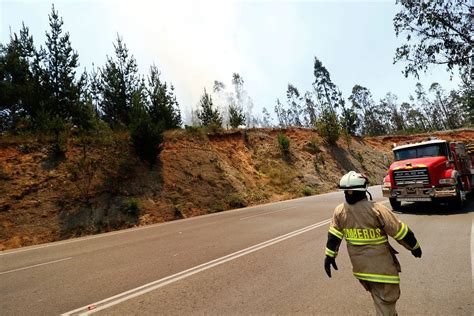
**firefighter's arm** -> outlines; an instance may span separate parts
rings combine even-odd
[[[420,245],[411,229],[408,226],[408,225],[399,220],[392,211],[382,205],[378,204],[377,210],[379,211],[379,219],[385,232],[396,240],[396,241],[407,249],[411,251],[414,256],[418,258],[421,257],[422,253]]]
[[[328,276],[331,277],[331,264],[335,270],[338,270],[335,259],[338,253],[339,247],[343,237],[342,233],[335,223],[335,219],[334,217],[329,229],[325,252],[326,255],[324,264],[325,270]]]
[[[399,232],[401,234],[400,236],[396,236],[394,237],[397,241],[399,243],[409,250],[410,250],[413,255],[418,258],[420,258],[422,254],[422,251],[420,246],[413,232],[409,229],[407,225],[401,222],[402,226],[402,227]]]

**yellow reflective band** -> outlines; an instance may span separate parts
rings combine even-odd
[[[398,240],[402,240],[406,235],[408,231],[408,227],[405,223],[401,222],[402,226],[395,236],[394,235],[394,239]]]
[[[416,166],[422,168],[423,167],[427,167],[427,165],[423,164],[419,164]]]
[[[329,233],[330,233],[338,238],[342,240],[343,238],[343,233],[337,230],[337,229],[332,226],[329,229]]]
[[[326,255],[331,257],[335,257],[337,256],[337,252],[333,251],[326,247],[325,253]]]
[[[382,275],[374,274],[358,273],[354,272],[353,274],[357,279],[362,280],[374,282],[383,283],[399,284],[400,282],[400,277],[398,276]]]
[[[413,249],[411,250],[414,250],[420,248],[420,246],[418,242],[417,242]]]
[[[354,245],[363,245],[376,244],[380,244],[388,242],[388,240],[387,236],[382,236],[382,237],[370,239],[366,239],[350,238],[346,238],[346,241],[351,244]]]

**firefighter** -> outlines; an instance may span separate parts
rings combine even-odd
[[[377,315],[397,315],[395,306],[400,294],[399,279],[400,265],[396,257],[397,251],[391,247],[388,241],[388,236],[392,237],[411,252],[416,258],[420,258],[422,254],[421,248],[414,234],[405,223],[401,222],[389,209],[382,205],[368,200],[366,194],[369,180],[361,174],[351,171],[341,178],[339,188],[344,190],[346,202],[336,207],[329,230],[325,254],[326,254],[324,265],[327,275],[331,278],[331,266],[337,271],[336,259],[341,241],[345,237],[349,255],[353,268],[353,274],[360,282],[365,289],[371,293],[374,303]]]

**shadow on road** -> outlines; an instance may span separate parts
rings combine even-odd
[[[462,209],[455,210],[450,206],[446,204],[430,203],[402,203],[401,210],[394,212],[401,214],[427,215],[445,215],[464,214],[474,212],[474,198],[472,197],[465,201]]]

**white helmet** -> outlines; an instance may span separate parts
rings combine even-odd
[[[339,185],[339,189],[344,190],[363,191],[367,191],[368,183],[369,182],[367,178],[363,175],[354,171],[350,171],[341,178]]]

